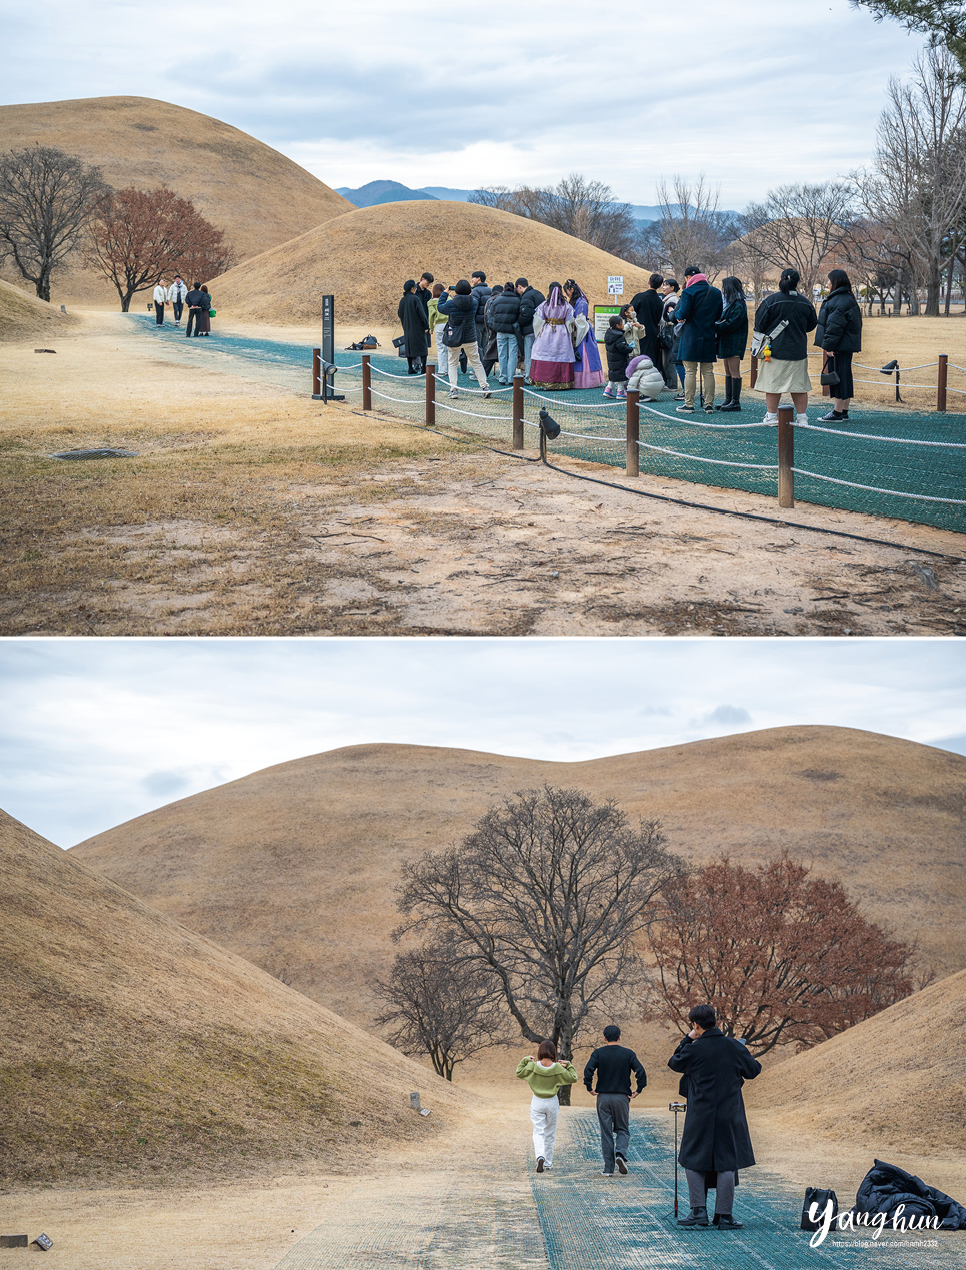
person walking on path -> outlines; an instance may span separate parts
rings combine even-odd
[[[649,356],[656,367],[663,371],[662,352],[659,340],[659,330],[663,307],[663,300],[660,290],[664,282],[662,275],[653,272],[649,278],[647,289],[635,295],[630,302],[635,312],[638,322],[644,327],[644,333],[640,340],[640,353]]]
[[[807,358],[807,334],[818,326],[813,303],[797,291],[800,276],[797,270],[789,267],[782,272],[779,283],[779,291],[768,296],[756,310],[754,332],[769,335],[770,355],[760,362],[760,368],[755,388],[765,394],[767,411],[763,423],[778,424],[777,412],[782,393],[790,393],[800,422],[807,423],[808,394],[811,389]]]
[[[159,326],[163,324],[164,318],[164,309],[168,294],[161,278],[154,288],[153,295],[154,306],[156,317],[156,324]]]
[[[518,342],[521,338],[520,312],[521,298],[515,285],[508,282],[502,292],[492,298],[487,307],[486,321],[490,329],[496,332],[499,384],[505,386],[511,383],[518,360]]]
[[[188,288],[179,275],[177,275],[167,294],[168,301],[172,304],[176,325],[180,325],[185,299]]]
[[[533,328],[536,336],[532,349],[529,376],[534,386],[545,390],[562,391],[572,387],[574,380],[574,349],[573,345],[574,311],[571,305],[564,300],[559,282],[551,282],[548,287],[549,298],[537,307],[533,319]]]
[[[417,285],[415,280],[411,279],[404,282],[404,292],[397,309],[397,315],[402,326],[405,352],[408,363],[408,371],[409,375],[422,374],[425,370],[430,334],[428,319],[428,301],[425,309],[416,292]]]
[[[740,412],[741,374],[741,362],[746,352],[748,328],[748,317],[743,285],[737,277],[730,276],[723,279],[722,288],[724,309],[720,318],[716,323],[717,339],[717,354],[724,364],[725,374],[725,402],[716,409],[725,412]]]
[[[533,322],[534,315],[539,305],[545,302],[545,296],[535,288],[531,286],[526,278],[522,277],[516,280],[516,290],[520,298],[520,325],[523,344],[521,360],[524,364],[524,374],[528,384],[531,379],[532,348],[535,341],[535,334]]]
[[[686,283],[684,291],[677,305],[675,313],[680,334],[678,356],[685,368],[684,403],[676,409],[683,413],[693,413],[698,371],[700,366],[705,412],[714,413],[715,384],[713,366],[716,359],[717,339],[715,324],[721,315],[723,304],[721,291],[710,285],[706,276],[694,265],[685,270]]]
[[[741,1229],[743,1224],[733,1219],[733,1198],[739,1170],[753,1166],[755,1162],[741,1091],[744,1081],[756,1078],[763,1069],[741,1041],[724,1035],[716,1025],[715,1008],[703,1003],[692,1008],[688,1016],[692,1026],[669,1061],[667,1066],[687,1079],[687,1110],[678,1159],[686,1172],[691,1213],[677,1222],[684,1227],[708,1227],[707,1189],[716,1189],[714,1225],[723,1230]]]
[[[475,373],[484,398],[491,397],[480,357],[477,339],[476,319],[478,304],[468,281],[462,278],[454,289],[443,291],[438,304],[438,311],[448,318],[443,339],[447,348],[450,386],[449,396],[452,400],[458,398],[458,380],[460,353],[464,353],[468,363]]]
[[[574,310],[575,331],[574,344],[575,361],[574,366],[574,388],[579,389],[599,388],[606,379],[596,338],[590,319],[589,301],[575,280],[569,279],[564,282],[563,293]]]
[[[846,271],[834,268],[828,276],[831,291],[820,307],[815,334],[815,344],[824,350],[828,358],[827,369],[839,375],[839,382],[832,391],[834,402],[832,410],[820,418],[822,422],[836,422],[849,419],[849,403],[854,393],[852,358],[854,353],[861,351],[862,312],[853,292],[852,285]]]
[[[201,288],[201,283],[195,282],[193,288],[187,292],[185,299],[189,312],[188,320],[186,324],[186,337],[200,334],[198,323],[202,311],[207,311],[210,303],[208,294]]]
[[[600,1124],[603,1164],[602,1176],[613,1176],[615,1167],[623,1175],[627,1174],[627,1156],[629,1144],[629,1102],[646,1087],[646,1072],[633,1050],[620,1045],[620,1028],[613,1023],[603,1029],[605,1044],[592,1053],[583,1073],[585,1088],[597,1098],[597,1113]],[[632,1094],[630,1080],[632,1071],[636,1078],[637,1087]],[[597,1077],[596,1089],[592,1088],[595,1072]]]
[[[521,1060],[516,1070],[516,1077],[526,1081],[532,1092],[530,1111],[537,1174],[552,1169],[559,1105],[558,1088],[576,1083],[577,1073],[571,1062],[558,1062],[556,1047],[550,1039],[540,1042],[536,1058],[529,1056]]]

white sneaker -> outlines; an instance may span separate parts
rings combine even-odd
[[[763,424],[776,425],[779,421],[777,413],[767,411],[762,421]]]
[[[807,414],[802,413],[796,415],[796,421],[799,425],[804,424],[808,424],[809,420]]]
[[[450,399],[458,399],[458,393],[455,389],[450,391],[448,395]]]

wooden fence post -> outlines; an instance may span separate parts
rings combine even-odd
[[[312,400],[322,400],[321,383],[321,348],[313,348],[312,353]]]
[[[792,407],[780,406],[778,410],[778,490],[780,507],[791,508],[795,507],[794,496],[794,474],[792,470],[794,462],[794,432],[792,421],[795,412]]]
[[[362,406],[364,411],[372,411],[371,383],[370,354],[362,353]]]
[[[947,386],[948,364],[948,355],[940,353],[939,358],[937,389],[937,411],[945,412],[947,408]]]
[[[758,375],[758,359],[756,355],[752,355],[749,382],[749,388],[754,390]]]
[[[524,395],[523,391],[524,381],[524,376],[514,374],[513,379],[512,404],[512,449],[524,449]]]
[[[639,477],[639,391],[628,390],[626,397],[626,457],[625,472],[628,477]]]
[[[436,367],[434,363],[427,362],[425,373],[425,423],[427,427],[435,427],[435,391],[436,387],[435,374]]]

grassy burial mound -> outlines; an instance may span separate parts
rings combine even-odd
[[[48,303],[0,279],[0,341],[15,342],[36,337],[54,338],[58,334],[76,325],[77,319],[60,311],[59,307]]]
[[[434,1125],[409,1111],[409,1090],[422,1088],[430,1105],[455,1107],[459,1095],[431,1074],[240,958],[177,925],[0,811],[0,964],[2,968],[0,1066],[0,1185],[82,1178],[183,1176],[186,1170],[202,1170],[209,1178],[256,1169],[271,1162],[331,1164],[347,1157],[364,1141],[432,1134]]]
[[[454,749],[398,745],[358,745],[282,764],[161,808],[81,843],[69,853],[181,922],[236,951],[343,1015],[368,1023],[377,1013],[367,981],[387,968],[395,952],[388,935],[398,921],[394,893],[402,861],[461,839],[485,809],[512,791],[548,783],[582,788],[598,799],[613,798],[633,816],[663,818],[671,850],[700,862],[725,851],[744,864],[771,858],[784,849],[814,865],[815,874],[839,878],[868,918],[894,928],[901,939],[919,939],[925,959],[944,974],[966,966],[966,898],[963,785],[966,758],[929,747],[857,730],[826,727],[788,727],[579,763],[543,762]]]
[[[336,296],[336,317],[341,323],[394,323],[403,283],[429,269],[439,281],[452,285],[478,268],[485,271],[488,283],[512,281],[522,275],[546,294],[547,282],[576,278],[593,303],[607,303],[607,276],[624,275],[624,301],[646,286],[648,273],[556,229],[492,208],[447,201],[413,201],[356,209],[230,270],[216,281],[218,301],[227,316],[246,316],[280,324],[317,322],[320,318],[322,293]]]
[[[118,189],[133,185],[147,190],[165,184],[178,195],[193,202],[200,213],[230,237],[240,261],[255,256],[349,210],[353,205],[304,169],[269,146],[217,119],[173,104],[148,98],[119,96],[0,106],[0,152],[37,143],[58,148],[101,167],[106,180]],[[55,275],[54,288],[60,299],[69,296],[78,302],[113,303],[117,298],[113,287],[78,265],[72,272]]]
[[[766,1065],[764,1074],[744,1094],[754,1107],[772,1111],[798,1134],[815,1134],[842,1141],[860,1140],[881,1154],[887,1147],[924,1155],[950,1148],[961,1153],[966,1147],[966,970],[937,982],[825,1042],[782,1063]]]

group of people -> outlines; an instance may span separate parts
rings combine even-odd
[[[750,324],[743,282],[735,276],[724,277],[720,290],[696,264],[685,270],[683,291],[677,279],[652,273],[647,287],[610,318],[604,341],[605,373],[587,296],[575,279],[549,283],[546,296],[523,278],[489,286],[481,269],[451,288],[436,282],[431,272],[406,282],[398,310],[403,333],[399,345],[413,375],[424,373],[433,340],[437,351],[437,379],[448,380],[450,398],[458,397],[458,370],[472,369],[484,396],[490,395],[489,378],[495,367],[500,387],[510,384],[515,374],[523,374],[528,384],[546,391],[603,387],[603,396],[620,400],[631,390],[652,401],[667,389],[675,393],[678,413],[694,414],[696,397],[705,412],[741,412],[741,363],[747,351]],[[852,356],[861,349],[862,313],[846,271],[834,268],[829,274],[829,292],[817,316],[811,299],[798,292],[799,272],[789,267],[782,272],[778,291],[766,297],[755,313],[753,328],[761,343],[756,389],[766,396],[765,422],[775,423],[781,394],[790,393],[798,416],[804,418],[812,384],[808,372],[808,334],[813,331],[835,385],[833,409],[822,418],[828,421],[846,420],[854,391]],[[724,366],[725,399],[717,404],[714,365],[719,359]]]
[[[171,304],[176,327],[180,326],[184,308],[188,309],[188,319],[186,325],[186,336],[209,336],[211,329],[210,319],[216,313],[207,285],[195,282],[190,291],[180,276],[176,276],[171,286],[166,288],[162,277],[152,292],[157,326],[163,325],[166,304]]]
[[[714,1007],[701,1003],[689,1011],[690,1030],[667,1063],[681,1078],[679,1094],[688,1101],[678,1160],[686,1173],[690,1212],[677,1220],[682,1227],[715,1227],[726,1230],[743,1228],[733,1215],[733,1198],[739,1170],[753,1166],[755,1162],[741,1091],[744,1081],[756,1078],[762,1068],[741,1040],[726,1036],[718,1026]],[[604,1045],[593,1051],[582,1073],[586,1089],[594,1098],[601,1132],[602,1176],[627,1175],[630,1137],[629,1104],[647,1085],[646,1073],[634,1051],[620,1044],[621,1028],[612,1023],[603,1029]],[[515,1075],[529,1084],[532,1095],[530,1109],[537,1174],[552,1170],[559,1105],[558,1090],[578,1081],[573,1063],[558,1060],[554,1042],[544,1039],[534,1056],[521,1059]],[[707,1193],[712,1189],[716,1192],[714,1220],[709,1222]],[[635,1077],[636,1089],[631,1090],[631,1076]]]

